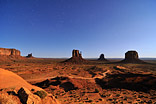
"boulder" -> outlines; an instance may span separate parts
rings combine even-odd
[[[20,99],[23,104],[41,104],[41,100],[39,96],[32,94],[27,88],[23,87],[19,89],[21,90],[18,91],[18,95]]]

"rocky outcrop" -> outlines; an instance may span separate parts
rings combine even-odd
[[[12,55],[16,56],[20,56],[21,52],[19,50],[15,49],[2,48],[0,48],[0,55],[5,55],[9,56]]]
[[[25,57],[29,58],[32,58],[32,56],[33,58],[32,53],[29,54]]]
[[[9,92],[7,91],[10,89],[7,88],[10,88],[12,94],[12,90],[16,90],[15,91],[15,95],[13,91],[12,97],[13,96],[12,98],[18,98],[16,99],[11,99],[16,102],[19,98],[21,103],[17,103],[20,104],[49,104],[60,104],[58,100],[57,102],[57,98],[56,100],[51,94],[49,97],[49,94],[47,92],[40,88],[36,86],[30,84],[22,78],[14,73],[10,71],[6,70],[0,68],[0,89],[8,89],[8,90],[4,91],[6,90],[2,91],[0,90],[0,94],[3,93]],[[11,104],[17,104],[15,103],[8,103]],[[19,93],[16,94],[16,92],[17,92]],[[1,104],[1,100],[0,103]],[[4,104],[6,104],[5,102]],[[15,89],[12,89],[13,88]],[[45,93],[42,93],[43,92]]]
[[[101,54],[99,58],[97,59],[100,61],[108,61],[108,60],[104,58],[104,54]]]
[[[82,54],[78,51],[80,50],[73,50],[72,53],[72,57],[71,58],[64,61],[65,62],[76,64],[81,64],[87,62],[86,60],[82,58]]]
[[[125,59],[120,62],[127,63],[146,63],[144,61],[140,60],[137,52],[135,51],[129,51],[125,53]]]
[[[26,88],[23,87],[18,91],[18,95],[20,99],[23,104],[41,104],[41,100],[39,96],[35,95],[32,93]]]

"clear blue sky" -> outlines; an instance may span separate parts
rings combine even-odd
[[[11,48],[15,48],[20,50],[24,56],[30,53],[37,57],[52,57],[57,58],[66,57],[70,57],[72,49],[78,49],[82,51],[83,57],[88,58],[94,58],[99,57],[100,53],[104,53],[106,58],[119,57],[124,57],[125,52],[129,50],[137,50],[140,57],[156,57],[156,0],[0,0],[0,47]]]

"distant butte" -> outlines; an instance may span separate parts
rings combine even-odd
[[[101,54],[99,58],[97,59],[100,61],[107,61],[109,60],[105,59],[104,54]]]
[[[137,52],[135,51],[129,51],[125,53],[125,59],[120,62],[124,63],[146,63],[144,61],[140,60]]]
[[[29,58],[33,58],[33,57],[32,53],[29,54],[25,57]]]
[[[72,57],[71,58],[64,61],[65,62],[76,64],[81,64],[87,62],[86,60],[82,58],[82,54],[78,51],[80,50],[73,50],[72,53]]]

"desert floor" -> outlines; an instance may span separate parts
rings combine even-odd
[[[32,84],[40,87],[44,89],[49,93],[50,93],[63,104],[120,104],[156,104],[156,85],[151,82],[156,79],[156,60],[147,60],[145,61],[153,64],[134,64],[112,63],[108,63],[100,61],[93,60],[89,60],[89,63],[85,64],[60,63],[66,59],[37,58],[23,58],[15,59],[13,58],[8,60],[0,60],[0,67],[13,72],[17,74],[27,81]],[[101,85],[102,81],[98,83],[99,79],[105,79],[109,82],[107,87]],[[114,79],[120,79],[124,82],[120,82],[128,85],[126,86],[119,86],[117,81]],[[147,84],[155,86],[155,88],[146,88],[143,91],[144,85],[149,85]],[[123,74],[128,76],[121,78],[116,78]],[[131,84],[133,83],[137,85],[129,88],[129,83]],[[145,84],[143,79],[149,80]],[[116,77],[111,77],[111,75],[119,75]],[[135,75],[129,77],[129,73]],[[113,61],[119,61],[117,60],[110,60]],[[148,79],[152,77],[154,79]]]

